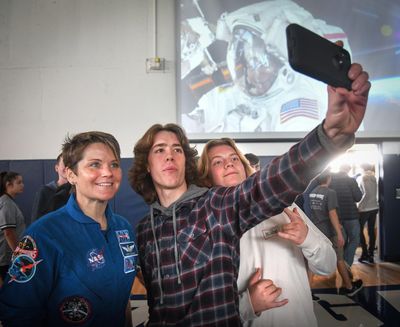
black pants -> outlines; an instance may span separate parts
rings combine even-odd
[[[360,212],[360,241],[362,249],[362,256],[365,257],[369,256],[373,256],[375,245],[376,238],[375,237],[375,223],[378,211],[378,209],[373,210],[364,212]],[[366,222],[367,222],[367,226],[369,241],[368,250],[363,230]]]

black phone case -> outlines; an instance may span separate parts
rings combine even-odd
[[[335,87],[343,87],[350,90],[352,82],[347,75],[351,65],[351,59],[348,51],[313,32],[297,24],[289,24],[286,29],[287,43],[289,63],[294,70]]]

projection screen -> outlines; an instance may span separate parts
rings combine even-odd
[[[179,60],[177,78],[178,121],[185,129],[190,139],[200,140],[230,135],[236,139],[295,139],[303,136],[324,118],[327,106],[327,85],[294,71],[288,63],[285,30],[287,24],[296,23],[310,29],[331,41],[342,40],[346,49],[350,52],[353,62],[361,63],[369,73],[372,84],[366,116],[357,136],[361,138],[400,138],[400,6],[398,1],[384,0],[379,1],[369,0],[295,0],[252,1],[246,0],[178,0],[176,5],[177,29],[177,51]]]

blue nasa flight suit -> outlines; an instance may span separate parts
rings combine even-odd
[[[130,294],[132,283],[136,274],[137,249],[131,225],[122,217],[113,213],[108,205],[106,211],[108,226],[107,231],[101,231],[100,225],[81,211],[72,194],[66,206],[48,214],[30,226],[25,232],[13,256],[9,272],[0,291],[0,318],[5,326],[78,326],[124,326],[126,308]]]

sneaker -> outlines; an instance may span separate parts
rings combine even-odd
[[[360,256],[362,257],[358,258],[358,261],[361,263],[366,263],[369,258],[370,257],[365,256]]]
[[[352,288],[350,289],[344,288],[343,290],[343,294],[344,294],[351,297],[352,296],[353,296],[360,291],[363,287],[363,283],[361,279],[355,280],[357,281],[352,282]]]

